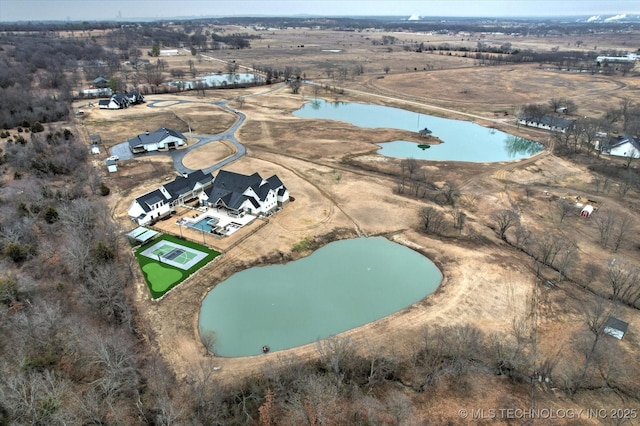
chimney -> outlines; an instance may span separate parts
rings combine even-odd
[[[149,131],[147,129],[145,132],[146,135],[149,135]]]

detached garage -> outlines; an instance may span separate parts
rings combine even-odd
[[[164,128],[160,128],[153,132],[146,132],[133,138],[128,141],[130,149],[132,153],[139,153],[163,150],[167,150],[174,149],[178,147],[186,145],[187,138],[180,132],[176,130]]]

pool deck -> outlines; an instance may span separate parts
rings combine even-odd
[[[205,210],[202,208],[192,210],[193,212],[190,217],[183,216],[175,221],[178,226],[187,226],[195,229],[189,225],[199,222],[203,219],[209,219],[214,218],[218,221],[214,228],[218,229],[222,234],[218,236],[229,236],[256,219],[256,216],[247,214],[239,215],[231,215],[226,209],[216,208],[208,208]]]
[[[232,217],[223,212],[221,208],[219,212],[214,208],[205,212],[202,208],[198,209],[191,207],[181,206],[176,208],[176,212],[166,219],[156,222],[153,226],[153,228],[162,232],[190,240],[221,252],[225,251],[232,247],[245,236],[253,232],[255,229],[265,225],[265,220],[256,220],[255,216],[245,214],[243,218]],[[217,235],[187,226],[184,222],[197,222],[205,217],[214,217],[219,220],[217,226],[228,224],[234,222],[243,225],[239,227],[228,228],[230,232],[226,236]],[[178,226],[178,222],[183,223]]]

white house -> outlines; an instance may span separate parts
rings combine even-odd
[[[108,88],[94,88],[82,90],[80,93],[81,96],[88,97],[93,97],[91,98],[107,96],[108,97],[113,95],[111,94],[113,94],[111,89],[107,87]]]
[[[148,131],[133,138],[128,141],[130,149],[132,153],[137,153],[153,151],[174,149],[180,146],[186,145],[187,138],[180,132],[176,130],[164,128],[160,128],[152,133],[148,132]]]
[[[526,126],[539,128],[556,132],[564,133],[574,125],[574,120],[573,120],[547,115],[540,117],[535,117],[524,115],[518,117],[518,123]]]
[[[213,179],[210,174],[205,174],[201,169],[184,176],[177,176],[173,181],[158,188],[135,199],[131,204],[127,212],[131,219],[139,225],[144,226],[152,223],[171,214],[175,211],[175,207],[182,205],[189,201],[198,199],[200,194],[206,189],[210,187]]]
[[[113,94],[110,99],[104,100],[100,100],[98,103],[100,109],[120,109],[129,108],[130,104],[129,98],[123,94]]]
[[[640,158],[640,141],[632,136],[628,135],[621,136],[611,139],[607,142],[603,143],[601,149],[602,153],[606,155],[618,156],[630,158]]]
[[[257,172],[249,176],[222,170],[215,177],[211,187],[202,192],[199,197],[202,204],[211,207],[221,207],[237,214],[244,212],[254,215],[268,214],[289,200],[289,192],[276,174],[264,180]]]

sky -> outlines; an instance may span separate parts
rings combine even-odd
[[[422,16],[491,17],[523,17],[597,15],[640,14],[640,0],[410,0],[201,0],[0,0],[0,21],[59,20],[81,21],[106,20],[134,20],[138,18],[162,19],[189,16],[289,16],[307,14],[324,16],[379,15],[405,16],[418,15]]]

